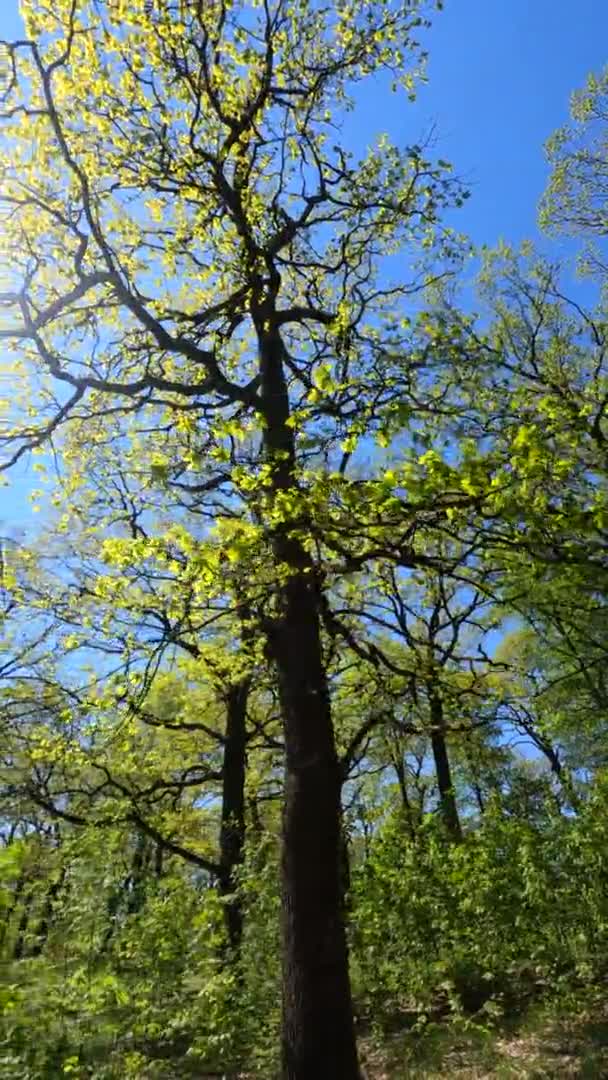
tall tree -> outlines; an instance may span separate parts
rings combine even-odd
[[[197,454],[210,454],[218,467],[206,483],[247,506],[248,518],[219,514],[230,558],[257,555],[271,589],[263,626],[278,680],[285,739],[282,887],[283,937],[283,1074],[286,1078],[358,1076],[340,888],[340,781],[320,627],[321,583],[315,567],[312,516],[319,490],[306,474],[306,438],[323,451],[329,472],[340,477],[357,440],[394,416],[427,354],[413,347],[400,302],[429,281],[427,268],[414,281],[390,283],[382,259],[414,239],[431,254],[439,240],[453,250],[452,238],[437,231],[437,210],[460,192],[418,145],[400,151],[385,138],[357,159],[334,133],[362,79],[383,73],[412,93],[419,56],[413,35],[424,19],[417,3],[311,4],[138,0],[128,5],[102,0],[61,0],[51,9],[40,0],[24,4],[27,39],[4,45],[8,67],[3,113],[7,151],[2,164],[5,206],[4,243],[15,253],[14,283],[2,300],[10,325],[1,335],[22,366],[34,421],[14,417],[2,436],[9,464],[58,435],[67,424],[99,432],[105,415],[139,415],[142,426],[197,432]],[[232,456],[227,445],[246,432],[254,453]],[[154,467],[167,472],[161,447]]]

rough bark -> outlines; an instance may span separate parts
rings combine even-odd
[[[307,581],[292,579],[286,587],[287,605],[277,656],[285,729],[286,757],[282,865],[283,997],[283,1075],[286,1080],[358,1078],[343,912],[340,866],[341,854],[340,772],[334,744],[327,687],[321,661],[320,641]]]
[[[270,537],[277,574],[276,612],[270,634],[270,646],[277,671],[285,741],[285,787],[282,827],[282,909],[283,987],[282,1080],[359,1080],[344,919],[341,874],[341,771],[335,745],[327,679],[322,655],[318,587],[310,560],[299,536],[306,522],[286,522],[274,527]],[[265,410],[264,449],[273,467],[273,496],[278,504],[281,494],[295,489],[293,430],[288,426],[289,405],[283,367],[283,346],[277,329],[266,331],[266,318],[260,336],[262,394]]]

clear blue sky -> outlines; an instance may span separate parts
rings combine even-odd
[[[608,2],[604,0],[460,0],[447,0],[445,11],[436,20],[429,36],[429,84],[420,95],[419,110],[425,119],[435,118],[442,152],[471,183],[473,195],[462,214],[464,227],[476,243],[493,243],[501,237],[513,241],[536,235],[536,206],[548,176],[542,145],[548,136],[567,119],[570,93],[583,84],[587,74],[608,64]]]
[[[542,146],[549,133],[566,120],[570,93],[583,82],[587,73],[608,63],[608,0],[580,0],[575,4],[561,0],[447,0],[445,12],[438,14],[425,42],[429,52],[429,84],[422,89],[414,108],[402,96],[367,94],[358,117],[360,136],[367,143],[377,130],[387,130],[395,139],[415,143],[434,122],[437,135],[437,154],[454,162],[457,173],[469,183],[473,195],[457,219],[458,228],[470,235],[475,244],[494,244],[500,237],[515,242],[536,235],[536,207],[547,176]],[[23,470],[11,493],[0,489],[0,530],[33,519],[25,497],[29,481]],[[0,0],[0,37],[11,37],[21,34],[17,0]]]
[[[392,135],[413,142],[433,121],[436,125],[437,154],[453,162],[457,173],[469,183],[473,195],[456,220],[477,244],[492,244],[500,238],[516,241],[536,235],[536,207],[548,176],[542,147],[547,137],[567,119],[570,92],[582,85],[588,72],[608,64],[608,0],[579,0],[574,4],[565,0],[446,0],[444,12],[437,14],[425,41],[429,53],[428,84],[420,90],[414,109],[391,95],[381,102],[371,99],[366,106],[366,125],[389,127]]]

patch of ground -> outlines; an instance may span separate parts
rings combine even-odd
[[[431,1026],[419,1035],[403,1033],[392,1035],[385,1041],[364,1040],[362,1056],[367,1080],[492,1080],[608,1080],[608,1005],[591,1012],[529,1016],[516,1030],[492,1033],[473,1026],[459,1030],[439,1024]]]

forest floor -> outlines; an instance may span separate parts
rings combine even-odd
[[[419,1035],[398,1033],[378,1042],[364,1040],[362,1056],[368,1080],[472,1080],[552,1080],[558,1078],[589,1080],[608,1080],[608,1001],[600,1008],[575,1013],[541,1011],[533,1012],[517,1024],[505,1025],[502,1031],[489,1032],[474,1024],[460,1030],[440,1024],[431,1025]]]

